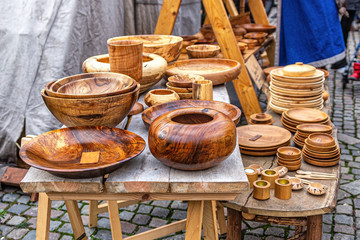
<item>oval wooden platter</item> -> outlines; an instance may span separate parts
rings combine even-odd
[[[246,29],[248,33],[249,32],[264,32],[269,34],[272,33],[276,31],[276,26],[272,25],[260,24],[250,23],[246,23],[248,24],[241,24],[240,26]]]
[[[145,126],[149,127],[152,122],[158,117],[163,114],[176,109],[195,107],[201,107],[213,109],[217,110],[223,113],[232,119],[235,124],[236,125],[240,120],[241,113],[240,109],[235,106],[231,104],[217,101],[195,100],[180,100],[156,105],[146,109],[142,114],[142,118]]]
[[[121,166],[121,163],[132,159],[140,154],[145,149],[145,141],[140,136],[125,130],[100,126],[95,126],[91,127],[76,127],[59,129],[45,133],[34,138],[22,146],[20,150],[20,156],[22,160],[31,166],[43,170],[47,171],[57,176],[69,178],[86,178],[102,176],[113,171]],[[90,160],[94,161],[91,164]]]
[[[288,110],[283,114],[287,117],[293,120],[305,123],[312,123],[321,122],[326,120],[330,118],[329,117],[325,112],[318,110],[310,108],[293,108]]]
[[[166,73],[167,76],[179,75],[184,74],[194,74],[202,76],[208,80],[212,80],[213,85],[217,85],[225,83],[233,80],[240,74],[241,68],[240,63],[234,60],[214,58],[209,58],[205,59],[196,59],[180,60],[171,65],[168,66]]]

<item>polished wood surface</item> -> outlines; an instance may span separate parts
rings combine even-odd
[[[144,100],[146,105],[150,107],[155,105],[162,104],[168,102],[180,100],[180,98],[178,94],[174,91],[169,89],[155,89],[150,91],[145,95]]]
[[[101,176],[111,172],[119,167],[121,163],[131,159],[140,154],[145,149],[145,141],[140,137],[135,134],[125,130],[114,128],[95,126],[97,127],[83,127],[65,128],[52,131],[45,133],[34,138],[22,146],[20,153],[20,157],[28,164],[33,167],[43,170],[48,171],[57,176],[76,178],[85,178]],[[80,161],[83,153],[95,152],[100,151],[98,162],[86,164],[81,164]]]
[[[113,127],[117,125],[126,117],[137,100],[139,94],[140,84],[138,84],[136,88],[131,92],[114,96],[96,98],[80,99],[56,98],[47,95],[43,89],[41,93],[43,99],[50,112],[61,122],[68,127],[77,126],[104,126]]]
[[[157,105],[149,108],[145,110],[142,114],[142,119],[145,125],[145,126],[149,127],[152,122],[158,117],[163,114],[176,109],[186,108],[193,107],[202,107],[216,110],[225,114],[236,124],[240,121],[241,113],[240,109],[233,105],[228,103],[216,101],[196,100],[181,100]]]
[[[144,107],[141,103],[137,102],[136,102],[132,108],[129,114],[127,114],[131,116],[134,115],[138,114],[142,112],[143,112],[144,108]]]
[[[175,87],[187,88],[191,88],[192,86],[193,81],[198,80],[205,80],[205,78],[199,75],[193,74],[182,74],[180,75],[174,75],[170,77],[167,79],[170,84]]]
[[[190,73],[199,75],[204,77],[205,79],[212,80],[214,85],[218,85],[230,81],[234,80],[239,74],[241,69],[241,65],[237,61],[226,59],[208,58],[210,59],[196,59],[180,60],[176,62],[172,65],[168,66],[166,73],[169,76],[180,74],[186,74]]]
[[[153,121],[150,127],[148,141],[150,150],[154,157],[166,165],[177,169],[186,170],[200,170],[212,167],[224,160],[232,153],[236,145],[236,133],[235,124],[228,117],[216,110],[205,108],[185,108],[171,111],[162,115]],[[214,131],[215,128],[219,130]]]
[[[272,32],[276,31],[276,26],[264,24],[248,23],[246,24],[242,24],[241,26],[247,30],[249,32],[265,32],[269,34],[274,33]]]
[[[213,86],[212,81],[208,80],[197,80],[192,83],[193,84],[193,88],[192,97],[194,100],[213,100]]]
[[[285,112],[284,111],[284,115],[292,120],[305,123],[315,123],[325,121],[330,117],[324,112],[319,110],[307,108],[292,108]]]
[[[177,93],[192,93],[193,89],[190,87],[191,88],[183,87],[179,87],[171,86],[173,85],[169,82],[167,82],[166,85],[167,88],[176,92]]]
[[[197,45],[192,45],[187,47],[186,49],[188,54],[190,58],[212,58],[217,56],[220,52],[220,47],[216,45],[199,44]]]

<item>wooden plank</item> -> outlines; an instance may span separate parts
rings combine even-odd
[[[98,217],[98,201],[96,200],[90,200],[89,203],[89,228],[92,228],[97,227]]]
[[[28,172],[21,182],[20,186],[23,192],[27,193],[40,192],[74,192],[85,193],[83,192],[92,193],[98,193],[102,191],[103,187],[103,179],[102,177],[83,179],[71,179],[58,177],[51,174],[45,171],[40,170],[35,168],[30,168]]]
[[[84,226],[81,218],[80,211],[77,204],[77,201],[71,200],[66,200],[65,203],[69,217],[70,221],[73,231],[75,239],[82,240],[86,240],[87,238],[85,232]]]
[[[242,217],[241,212],[230,208],[228,208],[227,213],[228,214],[227,219],[227,240],[235,240],[242,239],[241,236]]]
[[[138,200],[132,200],[130,201],[117,201],[118,207],[118,208],[122,208],[132,205],[140,203],[140,201]],[[103,204],[98,205],[97,213],[99,214],[100,213],[107,212],[108,208],[107,210],[108,205],[107,203],[103,203]]]
[[[203,220],[203,231],[204,239],[208,240],[217,240],[218,238],[217,228],[216,213],[216,201],[204,201]]]
[[[204,202],[205,201],[189,201],[188,204],[187,214],[186,229],[185,236],[185,240],[194,240],[201,239],[201,231],[203,218]]]
[[[224,207],[218,200],[216,203],[216,214],[218,222],[219,228],[219,234],[225,234],[227,231],[227,229],[225,217]]]
[[[47,195],[46,193],[40,193],[39,196],[37,219],[37,221],[36,240],[48,240],[49,238],[50,217],[51,211],[51,201]]]
[[[240,0],[240,14],[245,13],[245,0]]]
[[[269,23],[266,12],[263,5],[262,0],[249,0],[248,3],[250,10],[250,11],[255,22],[255,23],[262,24],[266,24],[268,25]]]
[[[322,215],[317,215],[315,216],[309,216],[307,219],[307,226],[306,239],[311,240],[323,239],[322,238],[322,225],[323,219]]]
[[[276,40],[274,39],[269,45],[269,46],[266,50],[267,55],[270,62],[270,66],[274,66],[275,64],[275,54],[276,44]]]
[[[236,92],[239,99],[245,115],[248,120],[252,113],[262,112],[256,94],[252,85],[251,80],[244,66],[244,60],[241,54],[238,46],[228,18],[227,17],[225,9],[221,0],[207,0],[203,2],[206,11],[208,15],[216,37],[222,52],[225,58],[230,59],[237,60],[242,65],[242,69],[240,74],[237,79],[233,79],[233,84]]]
[[[117,240],[122,240],[122,233],[119,215],[119,209],[116,201],[108,201],[108,207],[109,217],[111,228],[112,239]]]
[[[173,34],[172,33],[173,29],[179,9],[180,8],[181,0],[164,0],[163,3],[158,19],[155,29],[154,34],[169,35]]]
[[[2,184],[14,186],[19,186],[21,181],[25,176],[28,171],[29,170],[21,168],[15,167],[9,167],[11,166],[7,167],[3,175],[0,180]]]
[[[225,0],[226,7],[231,17],[233,17],[239,15],[238,10],[237,10],[233,0]]]

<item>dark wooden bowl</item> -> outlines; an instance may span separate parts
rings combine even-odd
[[[249,23],[247,24],[241,24],[241,27],[245,28],[247,31],[248,32],[264,32],[270,34],[276,31],[276,26],[272,25],[258,24],[253,23]]]
[[[215,166],[227,158],[233,151],[236,145],[236,128],[234,123],[225,115],[218,111],[207,108],[186,108],[171,111],[160,116],[150,126],[148,137],[148,142],[151,153],[160,161],[166,165],[177,169],[186,170],[203,170]]]
[[[241,113],[240,109],[234,105],[227,103],[217,101],[197,100],[178,100],[180,101],[175,101],[157,105],[146,109],[142,114],[142,118],[145,126],[149,127],[154,120],[161,115],[176,109],[190,108],[199,107],[214,109],[226,115],[236,124],[240,121]]]
[[[131,159],[139,155],[145,149],[145,141],[139,136],[131,132],[125,130],[100,126],[76,127],[59,129],[45,133],[34,138],[22,146],[20,150],[20,156],[22,160],[31,166],[39,169],[44,170],[61,177],[72,178],[86,178],[102,176],[115,170],[120,167],[122,163]],[[99,151],[98,161],[94,163],[80,163],[80,160],[87,160],[82,154],[86,152],[92,153],[96,156]]]
[[[138,83],[136,89],[128,93],[113,96],[94,98],[81,99],[59,98],[47,96],[44,90],[40,91],[45,103],[52,114],[62,123],[68,127],[81,126],[103,126],[114,127],[120,123],[128,114],[138,98],[140,86]]]

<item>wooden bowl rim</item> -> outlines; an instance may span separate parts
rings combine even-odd
[[[133,35],[121,36],[115,37],[108,39],[108,41],[111,39],[121,40],[124,39],[136,39],[147,38],[151,39],[158,38],[158,37],[170,39],[170,41],[166,43],[156,43],[156,40],[153,40],[151,44],[147,43],[143,43],[143,46],[146,47],[152,47],[165,46],[175,44],[183,41],[183,38],[179,36],[171,35],[164,35],[156,34],[158,35],[150,34],[146,34],[142,35]]]

